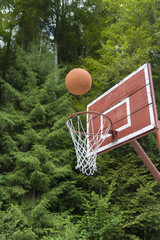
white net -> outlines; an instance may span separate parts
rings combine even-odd
[[[71,135],[72,139],[74,143],[77,159],[77,164],[76,169],[78,169],[83,173],[87,175],[93,175],[96,170],[97,172],[96,160],[97,156],[97,152],[100,146],[106,138],[107,135],[111,128],[111,123],[108,123],[108,119],[101,114],[102,115],[97,115],[89,113],[90,112],[85,112],[84,114],[74,115],[74,117],[69,118],[66,123]]]

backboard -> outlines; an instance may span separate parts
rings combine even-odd
[[[111,134],[108,135],[99,148],[98,153],[101,153],[109,150],[141,137],[157,129],[158,127],[158,120],[155,100],[153,86],[151,70],[150,64],[146,63],[134,72],[132,73],[110,89],[92,102],[87,106],[87,111],[93,111],[102,113],[108,117],[112,120],[114,129],[117,131],[117,138],[114,142]],[[102,126],[102,135],[105,130],[105,126]],[[96,119],[92,123],[96,125],[98,120]]]

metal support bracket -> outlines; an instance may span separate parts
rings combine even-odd
[[[117,140],[118,140],[117,132],[118,133],[116,130],[112,129],[108,132],[112,135],[112,140],[113,142]]]
[[[130,143],[134,149],[140,157],[151,173],[157,182],[160,184],[160,173],[150,159],[141,146],[136,139],[130,142]]]

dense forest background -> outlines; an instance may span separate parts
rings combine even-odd
[[[26,0],[0,0],[0,143],[0,240],[33,240],[37,239],[50,240],[150,240],[160,240],[160,187],[141,160],[129,144],[98,156],[97,162],[98,170],[93,176],[85,176],[75,169],[76,163],[76,158],[73,144],[65,123],[67,116],[74,112],[86,110],[86,105],[146,62],[151,62],[158,113],[160,117],[160,0]],[[75,96],[69,93],[65,86],[65,76],[73,67],[82,67],[89,71],[92,76],[93,85],[90,91],[82,96]],[[160,171],[160,157],[155,132],[138,140],[155,165]]]

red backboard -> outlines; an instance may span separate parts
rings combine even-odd
[[[158,120],[155,100],[153,86],[151,70],[150,64],[146,63],[137,70],[128,76],[110,89],[92,102],[87,106],[87,111],[93,111],[102,113],[107,116],[112,120],[114,129],[117,131],[117,140],[113,141],[111,134],[108,135],[105,140],[99,148],[98,153],[102,153],[118,146],[124,144],[147,134],[157,129],[158,127]],[[97,119],[94,124],[97,125]]]

